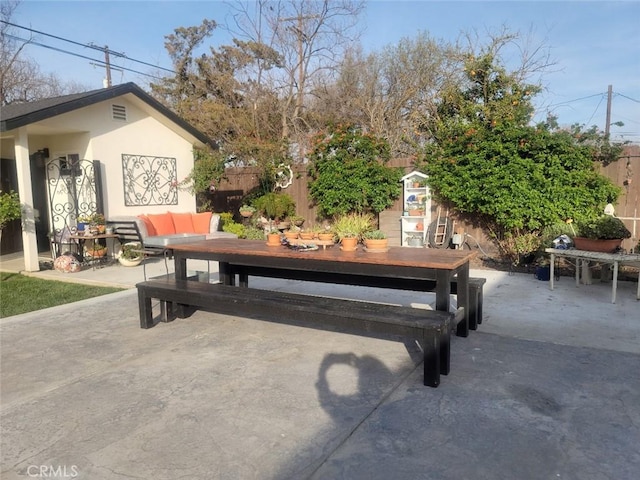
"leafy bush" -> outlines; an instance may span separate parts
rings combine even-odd
[[[246,228],[244,225],[234,222],[224,223],[222,230],[225,232],[232,233],[238,236],[238,238],[246,238]]]
[[[594,168],[594,162],[614,158],[618,149],[608,145],[608,141],[595,131],[583,132],[578,125],[569,130],[559,130],[554,118],[535,126],[528,125],[533,110],[531,96],[539,89],[523,83],[518,75],[506,72],[490,54],[468,58],[465,70],[468,82],[464,88],[455,87],[446,92],[430,127],[433,132],[433,140],[425,147],[424,157],[414,166],[428,174],[428,183],[437,199],[448,203],[459,213],[473,215],[496,241],[505,256],[515,256],[529,239],[515,240],[520,236],[539,233],[545,227],[572,218],[577,221],[597,215],[607,203],[614,202],[621,190]]]
[[[253,227],[246,227],[245,230],[245,238],[249,240],[264,240],[265,238],[265,234],[264,230],[259,228]]]
[[[584,237],[592,239],[623,239],[631,237],[631,233],[619,218],[608,215],[604,215],[594,220],[585,221],[579,224],[577,230],[578,235]]]
[[[311,164],[308,171],[310,177],[309,186],[310,196],[318,207],[320,215],[327,217],[349,213],[380,212],[391,206],[401,193],[400,180],[403,174],[402,169],[386,166],[391,154],[388,143],[382,139],[363,133],[355,127],[338,127],[328,132],[319,134],[314,140],[314,147],[310,157]]]
[[[8,193],[0,193],[0,231],[11,221],[21,218],[21,208],[18,193],[11,191]]]
[[[254,204],[257,209],[269,219],[278,220],[282,220],[287,217],[295,214],[295,201],[289,194],[285,194],[273,192],[269,192],[255,199]]]

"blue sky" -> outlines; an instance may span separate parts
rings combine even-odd
[[[498,31],[502,26],[531,37],[534,45],[543,44],[550,48],[551,58],[558,64],[542,78],[546,91],[536,99],[537,119],[543,119],[548,109],[557,115],[561,124],[579,123],[604,129],[606,114],[606,94],[608,85],[613,85],[612,122],[623,121],[624,127],[611,126],[612,137],[640,143],[640,1],[503,1],[425,1],[367,1],[361,24],[363,30],[361,41],[366,51],[377,51],[406,37],[412,38],[422,31],[434,38],[454,42],[466,31]],[[199,25],[204,17],[224,24],[229,11],[227,3],[213,0],[186,1],[45,1],[22,0],[12,20],[17,24],[84,44],[108,45],[111,50],[125,53],[128,57],[169,68],[171,64],[164,50],[164,37],[178,27]],[[64,80],[75,80],[91,88],[100,88],[105,75],[104,68],[90,65],[90,61],[34,45],[27,48],[27,54],[37,62],[45,73],[54,72]],[[100,52],[38,35],[36,41],[97,59],[105,59]],[[113,83],[133,81],[144,85],[145,78],[130,72],[113,72]],[[209,40],[214,47],[229,43],[231,37],[219,28]],[[148,73],[150,67],[125,61],[123,66]],[[27,31],[19,30],[20,35],[28,35]],[[122,61],[112,58],[114,65]]]

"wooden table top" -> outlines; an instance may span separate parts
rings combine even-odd
[[[389,247],[388,252],[365,252],[360,244],[356,252],[343,252],[337,243],[334,247],[312,251],[297,251],[284,246],[271,247],[266,245],[266,241],[254,240],[222,239],[213,239],[166,246],[176,252],[197,252],[211,255],[213,260],[215,256],[232,255],[305,259],[310,260],[379,265],[400,266],[435,269],[452,270],[457,269],[477,256],[477,251],[444,249],[397,247]]]

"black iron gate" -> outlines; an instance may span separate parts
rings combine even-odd
[[[52,250],[53,256],[56,257],[62,253],[62,245],[70,243],[68,236],[76,232],[78,217],[92,215],[96,213],[104,213],[100,162],[96,160],[80,160],[78,155],[68,155],[68,156],[49,160],[46,167],[47,185],[49,204]]]

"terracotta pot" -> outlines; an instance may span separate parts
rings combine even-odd
[[[253,211],[245,210],[240,210],[240,213],[242,217],[247,218],[251,217],[253,215]]]
[[[334,234],[332,233],[319,233],[318,235],[318,239],[321,241],[333,241],[334,239]]]
[[[281,244],[281,239],[280,234],[268,234],[267,237],[267,246],[280,246]]]
[[[313,240],[315,237],[315,233],[311,232],[301,232],[300,235],[300,239],[305,240]]]
[[[299,232],[289,231],[284,232],[284,234],[287,239],[297,239],[299,236]]]
[[[87,250],[85,255],[88,257],[95,258],[101,258],[105,256],[107,252],[106,248],[102,249],[90,250]]]
[[[409,216],[423,216],[423,210],[409,210]]]
[[[588,251],[611,253],[615,252],[622,244],[622,239],[611,239],[607,240],[591,239],[583,237],[574,237],[573,241],[576,249]]]
[[[388,249],[388,239],[365,239],[364,242],[367,250],[374,251],[380,251]]]
[[[346,238],[341,239],[341,247],[343,251],[353,251],[357,250],[357,245],[358,241],[357,237],[350,237]]]

